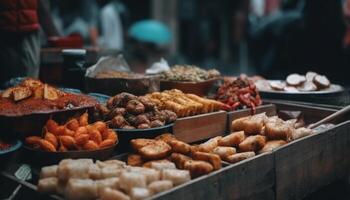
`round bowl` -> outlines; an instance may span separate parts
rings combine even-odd
[[[29,163],[30,163],[41,166],[47,165],[58,164],[61,160],[66,159],[73,159],[88,158],[96,160],[104,160],[108,159],[112,156],[116,146],[117,146],[118,142],[112,146],[101,149],[90,151],[83,150],[83,151],[76,150],[63,152],[50,152],[32,148],[25,145],[24,144],[23,158]]]
[[[9,161],[13,154],[22,147],[22,142],[20,140],[16,140],[14,143],[10,143],[13,145],[7,149],[0,151],[0,161],[1,165],[0,168],[4,167],[7,162],[8,161]]]

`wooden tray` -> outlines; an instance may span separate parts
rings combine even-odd
[[[279,148],[274,151],[275,163],[275,183],[276,199],[286,200],[291,199],[301,199],[324,186],[325,186],[336,180],[348,177],[350,166],[350,135],[348,131],[350,128],[350,120],[340,124],[333,128],[292,142]],[[302,105],[298,105],[287,103],[276,104],[278,110],[299,110],[303,111],[306,122],[314,122],[337,110],[326,108],[320,108]]]

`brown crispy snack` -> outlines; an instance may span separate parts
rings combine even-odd
[[[143,159],[148,160],[153,160],[162,159],[169,155],[171,152],[171,148],[167,143],[158,140],[153,143],[147,145],[139,149],[138,152],[142,157]]]
[[[200,160],[208,162],[212,165],[214,170],[217,170],[222,168],[221,157],[215,154],[202,152],[197,152],[192,155],[192,156],[194,160]]]

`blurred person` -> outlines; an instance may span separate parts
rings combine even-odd
[[[158,62],[162,57],[166,57],[168,53],[168,45],[170,44],[172,36],[169,27],[161,22],[154,20],[143,20],[135,23],[129,28],[128,33],[129,39],[127,49],[127,61],[128,59],[132,71],[139,73],[145,73],[145,70],[149,67],[155,62]]]
[[[99,10],[96,0],[52,0],[52,16],[60,34],[66,36],[72,34],[79,34],[84,40],[85,44],[94,46],[98,45],[98,31],[97,26],[98,22]]]
[[[97,0],[102,7],[100,13],[100,18],[99,24],[100,30],[98,42],[100,47],[107,49],[115,49],[122,50],[124,46],[124,42],[123,25],[122,20],[120,14],[126,12],[125,6],[120,2],[116,0]]]
[[[45,0],[20,0],[16,1],[10,0],[0,0],[0,36],[1,40],[0,45],[0,85],[14,77],[20,77],[27,76],[35,78],[38,78],[40,62],[40,43],[39,32],[40,24],[47,36],[55,36],[58,34],[50,16],[47,3]]]

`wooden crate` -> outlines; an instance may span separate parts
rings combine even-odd
[[[253,200],[271,200],[275,199],[274,186],[275,177],[274,170],[274,157],[272,153],[265,153],[243,161],[233,165],[223,170],[220,174],[220,194],[221,199],[240,200],[246,199]]]
[[[226,132],[227,116],[227,112],[223,111],[216,112],[205,114],[194,116],[187,117],[178,119],[175,123],[173,129],[173,133],[176,137],[178,139],[188,143],[198,142],[198,141],[210,138],[217,136],[222,135]]]
[[[331,129],[294,141],[284,146],[279,148],[274,151],[275,163],[275,185],[276,199],[286,200],[291,199],[301,199],[313,192],[341,178],[346,178],[350,171],[350,138],[348,131],[350,128],[350,120],[338,125]],[[277,104],[277,109],[288,110],[302,110],[307,122],[314,122],[336,111],[333,109],[312,107],[303,105],[302,106],[287,104]]]

